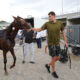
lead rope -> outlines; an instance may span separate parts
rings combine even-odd
[[[67,49],[68,56],[70,67],[71,70],[71,63],[72,63],[70,55],[68,48]],[[59,41],[63,44],[64,46],[64,42]]]
[[[70,70],[71,68],[71,59],[70,54],[68,49],[67,48],[68,53],[68,57],[70,65]]]
[[[15,49],[14,48],[15,52],[19,51],[19,50],[22,46],[23,50],[24,53],[24,41],[23,39],[21,43],[19,43],[19,47]]]

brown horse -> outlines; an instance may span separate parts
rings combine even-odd
[[[14,61],[12,65],[11,64],[10,69],[14,67],[16,62],[16,57],[14,51],[15,42],[15,38],[19,29],[23,29],[24,27],[29,28],[28,24],[27,23],[23,18],[19,17],[14,17],[13,16],[14,20],[10,25],[11,26],[9,26],[5,29],[1,31],[2,33],[0,35],[0,49],[3,50],[4,66],[5,75],[6,74],[8,74],[6,66],[7,60],[6,56],[8,51],[10,51],[12,56],[13,56]]]

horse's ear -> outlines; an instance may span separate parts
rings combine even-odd
[[[16,17],[19,19],[24,19],[19,16]]]
[[[15,19],[18,19],[14,16],[11,16]]]
[[[17,18],[20,18],[18,15]]]

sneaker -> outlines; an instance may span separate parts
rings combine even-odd
[[[30,61],[31,64],[35,64],[35,62],[34,61]]]
[[[25,62],[26,61],[22,61],[23,65]]]
[[[53,77],[58,78],[59,78],[57,74],[55,73],[57,72],[53,72],[52,75]]]
[[[50,68],[47,63],[45,66],[48,72],[50,73]]]

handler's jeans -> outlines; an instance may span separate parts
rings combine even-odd
[[[35,61],[33,60],[34,58],[34,47],[33,43],[25,43],[23,49],[23,60],[24,62],[27,55],[27,53],[31,52],[30,53],[30,61]]]
[[[37,38],[36,40],[37,44],[37,47],[40,48],[41,48],[41,38]]]

